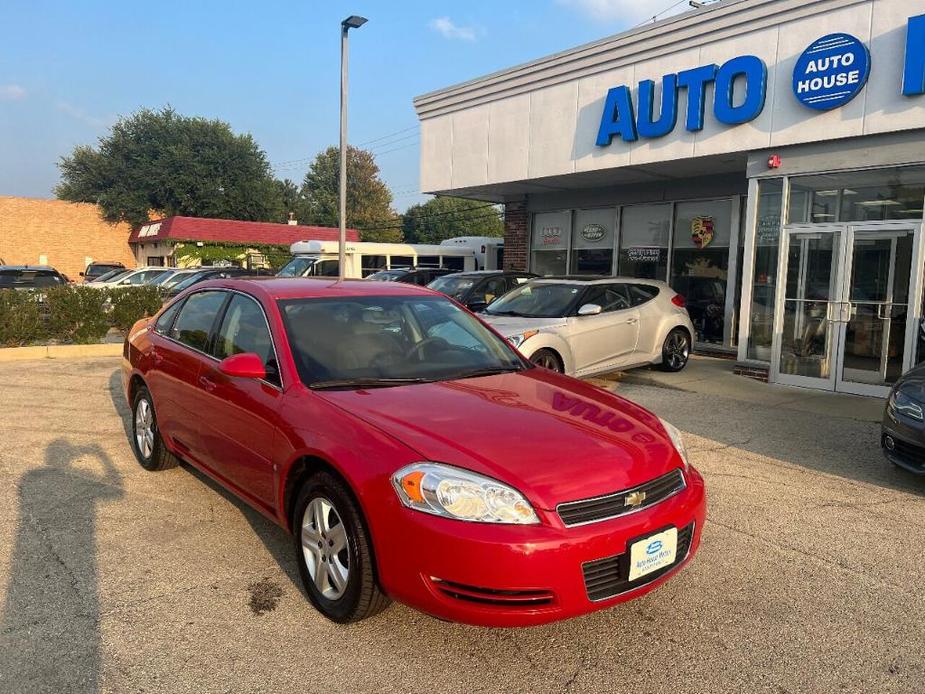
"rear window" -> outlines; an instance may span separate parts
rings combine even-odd
[[[64,280],[56,272],[45,270],[20,270],[0,270],[0,287],[9,288],[40,288],[54,286],[64,283]]]
[[[629,284],[627,287],[629,291],[631,303],[632,306],[638,306],[651,300],[659,294],[659,288],[651,285],[635,284]]]

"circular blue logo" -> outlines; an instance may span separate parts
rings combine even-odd
[[[854,98],[866,84],[870,70],[870,55],[865,45],[855,37],[841,32],[822,37],[811,44],[798,58],[793,73],[793,92],[803,105],[816,110],[830,110],[844,105]]]

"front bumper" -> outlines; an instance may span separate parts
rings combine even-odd
[[[886,458],[896,465],[916,474],[925,475],[925,424],[909,420],[901,415],[897,415],[895,419],[888,412],[883,417],[881,432],[881,448]]]
[[[377,541],[379,576],[383,589],[392,597],[408,605],[442,619],[476,625],[497,627],[528,626],[560,620],[603,609],[643,595],[662,584],[689,562],[698,549],[706,514],[706,500],[703,479],[692,467],[686,474],[687,489],[644,510],[613,519],[570,528],[564,527],[555,512],[538,510],[542,523],[537,526],[508,526],[467,523],[433,516],[398,507],[392,529]],[[673,526],[679,530],[679,555],[671,567],[628,584],[624,556],[633,541]],[[586,585],[586,573],[599,576],[601,570],[624,571],[623,577],[613,574],[606,598],[601,596],[600,583]]]

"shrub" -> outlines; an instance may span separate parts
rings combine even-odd
[[[159,288],[154,286],[131,287],[115,288],[108,291],[111,309],[109,316],[111,325],[124,334],[128,332],[135,322],[147,316],[151,316],[159,310],[162,304],[163,297]]]
[[[49,336],[57,340],[83,344],[100,342],[109,330],[110,320],[107,310],[108,293],[91,287],[79,286],[61,286],[48,289],[45,293],[45,302],[48,313],[47,327]]]
[[[41,304],[37,301],[37,297],[31,293],[12,290],[1,290],[0,295],[0,347],[13,347],[27,345],[43,338],[46,334],[45,323],[42,315]]]

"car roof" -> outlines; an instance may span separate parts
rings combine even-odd
[[[37,270],[58,272],[52,266],[44,265],[0,265],[0,270],[36,271]]]
[[[268,277],[242,277],[235,278],[208,280],[195,285],[196,290],[215,288],[243,290],[256,296],[262,296],[271,300],[368,296],[445,296],[414,284],[379,282],[371,282],[364,279],[348,279],[340,281],[335,278],[290,278]]]
[[[659,280],[645,279],[630,277],[586,276],[564,275],[566,276],[552,276],[538,277],[531,280],[531,283],[545,283],[587,285],[617,283],[625,283],[642,284],[659,287],[668,287],[667,283]]]
[[[475,270],[471,271],[464,271],[452,273],[452,277],[482,277],[498,275],[505,275],[526,276],[537,277],[535,274],[527,271],[503,270]]]

